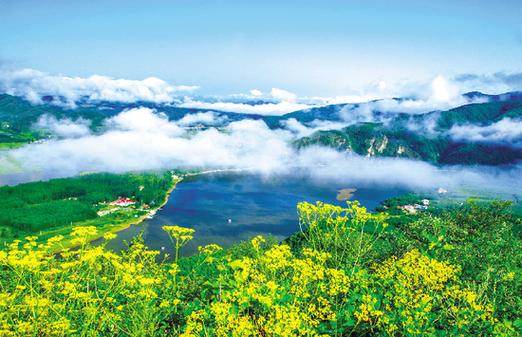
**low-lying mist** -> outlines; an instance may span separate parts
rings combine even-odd
[[[273,130],[260,120],[244,120],[232,122],[222,128],[210,127],[199,129],[192,127],[202,122],[212,126],[217,116],[211,112],[188,115],[179,122],[170,121],[163,115],[147,108],[138,108],[125,111],[106,121],[102,132],[96,133],[87,130],[85,121],[42,119],[40,124],[59,134],[59,138],[0,153],[0,167],[13,172],[32,172],[28,179],[34,179],[40,172],[43,177],[64,177],[92,171],[122,172],[140,170],[187,168],[216,169],[245,169],[268,178],[274,175],[283,176],[287,175],[331,182],[369,185],[373,184],[399,186],[415,189],[452,188],[459,186],[479,187],[483,189],[509,186],[521,189],[519,178],[522,172],[520,166],[504,168],[450,166],[452,167],[437,167],[424,162],[393,158],[369,158],[318,146],[297,150],[291,144],[300,136],[309,132],[303,124],[296,129],[295,125]]]

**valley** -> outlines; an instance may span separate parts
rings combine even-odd
[[[0,264],[0,306],[11,330],[23,331],[23,321],[43,322],[42,331],[57,322],[67,322],[67,335],[94,330],[110,335],[116,319],[120,328],[158,336],[171,333],[191,335],[191,329],[206,326],[238,336],[272,328],[289,336],[305,331],[352,332],[359,334],[422,331],[445,321],[438,329],[448,334],[477,331],[485,335],[509,335],[519,329],[518,308],[522,186],[520,182],[521,134],[516,128],[521,118],[521,94],[486,95],[477,92],[464,95],[479,100],[447,110],[415,112],[380,111],[377,107],[387,101],[317,106],[276,116],[182,107],[172,104],[95,102],[79,100],[76,107],[63,106],[59,98],[46,98],[42,104],[32,104],[22,98],[4,94],[0,96]],[[281,319],[270,314],[279,310],[284,314],[299,312],[299,316]],[[290,318],[300,323],[297,328],[285,324]],[[401,306],[404,301],[426,304]],[[143,326],[138,318],[148,315]],[[237,320],[250,324],[247,330]]]
[[[182,124],[188,133],[213,127],[225,129],[232,122],[243,120],[261,121],[274,130],[285,129],[285,125],[293,120],[305,127],[311,128],[320,122],[331,122],[346,126],[333,130],[320,130],[305,136],[298,136],[293,145],[298,149],[314,145],[326,146],[340,151],[351,152],[364,156],[409,158],[444,165],[508,165],[516,163],[522,159],[522,147],[517,145],[521,140],[517,138],[509,140],[483,138],[479,139],[460,137],[456,133],[460,128],[469,127],[482,128],[485,133],[497,132],[495,126],[502,121],[516,121],[522,119],[522,94],[514,92],[497,95],[486,95],[479,93],[468,93],[466,97],[486,99],[490,100],[483,103],[471,103],[445,111],[430,111],[423,113],[382,112],[378,110],[380,101],[349,105],[328,105],[290,113],[278,117],[234,113],[215,110],[204,110],[174,107],[166,105],[136,104],[84,104],[73,110],[54,105],[50,101],[43,105],[32,105],[20,98],[3,94],[0,98],[0,148],[15,148],[39,140],[65,137],[41,121],[43,117],[50,117],[55,124],[62,119],[69,124],[79,122],[86,127],[85,132],[100,133],[107,129],[107,122],[122,112],[139,106],[153,109],[160,112],[173,122],[180,121],[185,115],[208,114],[216,120],[196,121],[192,124]],[[360,115],[360,110],[372,109],[371,114]]]
[[[0,1],[0,333],[4,337],[522,337],[522,1],[393,1],[164,1],[68,1]]]
[[[16,96],[0,96],[0,116],[3,123],[0,158],[0,315],[10,330],[25,331],[24,322],[38,322],[46,332],[60,322],[64,336],[95,330],[102,336],[111,335],[115,319],[121,329],[133,329],[138,335],[163,336],[172,332],[189,336],[203,326],[239,336],[273,328],[271,335],[297,335],[302,330],[344,334],[347,330],[364,335],[437,329],[448,334],[479,331],[485,335],[511,335],[519,329],[520,230],[522,213],[520,175],[520,133],[515,129],[520,118],[519,94],[489,97],[488,102],[467,104],[454,109],[411,114],[374,112],[360,119],[360,105],[325,105],[274,117],[212,110],[201,110],[153,104],[81,103],[73,110],[47,102],[36,106]],[[284,315],[299,311],[299,316],[272,316],[278,310]],[[285,323],[291,319],[299,323],[297,328]]]

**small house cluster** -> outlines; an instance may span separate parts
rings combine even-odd
[[[131,199],[127,198],[120,198],[116,200],[108,204],[110,204],[111,205],[125,207],[136,204],[136,200]]]
[[[412,205],[408,204],[407,205],[397,206],[398,209],[401,209],[408,213],[413,214],[417,213],[418,211],[422,211],[427,210],[430,204],[430,200],[426,199],[422,199],[420,204],[416,203]]]

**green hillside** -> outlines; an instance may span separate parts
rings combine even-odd
[[[302,148],[313,145],[318,145],[330,147],[340,151],[352,152],[364,156],[371,156],[394,157],[415,159],[442,164],[474,164],[497,165],[510,164],[522,159],[522,149],[513,147],[507,145],[452,141],[449,137],[424,135],[402,128],[395,128],[376,123],[361,123],[338,130],[319,131],[310,136],[301,138],[294,143],[297,148]]]
[[[193,229],[168,225],[162,226],[175,249],[176,255],[168,259],[157,258],[160,252],[149,250],[140,238],[134,240],[127,251],[117,254],[102,246],[92,246],[88,239],[97,232],[95,227],[73,227],[71,234],[78,250],[64,250],[58,256],[51,248],[62,243],[63,237],[53,237],[41,245],[35,235],[16,241],[0,251],[0,334],[8,336],[289,336],[520,336],[522,327],[520,219],[508,212],[509,203],[495,202],[483,205],[467,204],[432,214],[396,215],[369,212],[356,202],[349,202],[347,208],[319,203],[302,203],[298,205],[300,231],[281,244],[259,236],[226,250],[215,244],[200,247],[199,254],[186,258],[178,258],[178,253],[196,234]],[[108,234],[106,240],[114,238],[115,234]]]
[[[440,113],[437,124],[437,128],[440,130],[446,130],[450,128],[454,125],[467,124],[472,124],[487,125],[498,121],[504,118],[522,118],[522,101],[518,101],[494,102],[465,105],[446,111]],[[425,116],[429,117],[429,113]]]
[[[42,115],[47,114],[60,118],[78,119],[80,117],[91,121],[91,126],[95,127],[100,124],[106,116],[105,112],[95,109],[85,108],[81,108],[70,110],[48,104],[34,105],[21,98],[5,94],[0,94],[0,148],[8,148],[34,141],[45,137],[46,133],[33,128],[34,125]]]
[[[0,122],[8,126],[10,130],[17,132],[31,130],[32,126],[42,115],[47,114],[60,118],[76,119],[81,117],[92,121],[93,126],[97,125],[111,113],[106,111],[94,108],[82,107],[75,109],[67,109],[49,104],[34,105],[21,98],[5,94],[0,94]]]
[[[503,118],[522,118],[522,96],[519,92],[497,95],[481,95],[480,98],[488,98],[490,102],[463,105],[446,111],[428,111],[419,114],[403,113],[390,113],[376,109],[373,112],[373,119],[377,121],[384,117],[388,117],[390,124],[396,127],[404,127],[405,123],[412,122],[420,125],[431,120],[436,119],[436,129],[439,131],[446,131],[455,125],[468,124],[488,125],[497,122]],[[356,114],[356,110],[367,105],[376,103],[377,101],[372,102],[353,104],[336,104],[313,108],[289,113],[282,116],[272,116],[264,117],[264,119],[270,127],[277,127],[281,125],[281,122],[293,118],[302,123],[309,123],[316,120],[341,121],[340,111],[343,110],[345,116],[349,116],[351,110]],[[402,100],[397,98],[397,102]]]

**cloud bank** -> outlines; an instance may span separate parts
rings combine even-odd
[[[126,103],[147,102],[160,104],[167,103],[189,108],[212,110],[261,115],[280,115],[313,107],[331,104],[361,103],[357,109],[347,109],[340,114],[348,122],[355,120],[365,120],[375,111],[390,113],[416,113],[448,109],[460,105],[476,102],[461,95],[470,91],[480,90],[489,93],[498,93],[522,89],[522,73],[497,73],[489,75],[466,74],[450,77],[439,75],[425,82],[402,81],[391,83],[380,81],[356,90],[349,90],[344,94],[331,97],[311,96],[301,96],[282,88],[272,88],[264,92],[258,89],[251,89],[249,93],[218,97],[196,97],[191,95],[199,86],[173,85],[153,76],[142,80],[117,79],[106,76],[95,75],[85,78],[50,74],[32,69],[12,70],[0,67],[0,92],[23,97],[35,104],[43,104],[43,97],[53,96],[51,103],[74,109],[79,101],[97,102],[101,101]]]
[[[357,105],[358,106],[347,106],[339,112],[340,116],[344,121],[352,123],[377,121],[381,122],[393,117],[393,114],[401,113],[412,114],[418,114],[433,111],[450,109],[459,106],[472,103],[482,103],[487,102],[487,98],[475,98],[473,99],[463,96],[464,91],[455,83],[442,76],[437,76],[428,84],[424,85],[420,85],[414,90],[405,87],[404,92],[410,92],[411,97],[401,98],[387,98]],[[376,112],[383,114],[376,119]]]
[[[58,120],[53,116],[45,114],[40,117],[37,122],[34,126],[35,129],[49,132],[61,138],[75,138],[90,135],[90,127],[91,122],[80,118],[74,121],[67,118]]]
[[[457,81],[439,75],[427,83],[415,83],[409,82],[389,84],[382,81],[370,86],[358,94],[353,94],[330,97],[315,96],[311,97],[302,97],[283,89],[273,88],[267,95],[257,89],[250,90],[250,94],[235,95],[246,100],[248,102],[233,102],[225,100],[214,102],[199,100],[193,100],[189,98],[178,106],[183,107],[224,111],[251,114],[268,115],[280,115],[309,108],[334,104],[350,104],[340,111],[340,117],[348,124],[364,121],[374,121],[374,111],[392,114],[399,113],[408,113],[413,114],[448,109],[464,104],[484,102],[488,99],[471,99],[463,96],[467,89]],[[268,101],[262,104],[252,104],[248,101],[257,99],[263,99]]]
[[[189,133],[177,122],[170,121],[162,114],[147,108],[139,108],[125,111],[110,119],[102,133],[50,140],[40,144],[32,144],[22,148],[0,153],[0,164],[4,167],[11,165],[28,172],[39,172],[46,177],[74,175],[86,171],[99,171],[122,172],[132,170],[185,168],[202,168],[206,169],[243,168],[262,175],[301,175],[312,179],[359,184],[398,185],[413,188],[431,189],[439,186],[454,187],[463,184],[483,187],[504,184],[515,186],[519,183],[520,167],[504,173],[488,168],[436,167],[423,162],[391,158],[368,158],[323,147],[314,147],[298,150],[290,145],[300,133],[306,132],[302,127],[297,133],[294,127],[272,130],[261,120],[243,120],[229,123],[222,132],[213,127],[194,133]]]
[[[332,130],[338,130],[343,128],[347,126],[347,123],[321,120],[316,119],[306,125],[305,125],[294,118],[290,118],[282,121],[280,123],[282,127],[294,133],[297,138],[305,137],[310,135],[317,131]]]
[[[202,125],[206,126],[219,125],[227,121],[229,119],[225,116],[218,116],[213,110],[208,112],[200,112],[191,114],[187,114],[177,121],[176,122],[178,125],[186,127],[191,126]]]
[[[211,101],[198,100],[186,97],[184,102],[176,105],[181,107],[232,112],[237,113],[261,115],[272,116],[280,116],[288,113],[313,107],[316,105],[304,101],[299,101],[298,97],[296,94],[283,89],[276,88],[272,88],[269,95],[265,95],[259,89],[252,89],[248,95],[242,94],[233,96],[245,101],[243,102],[232,101],[225,99],[218,101]],[[254,105],[251,101],[251,99],[257,102]],[[264,101],[259,102],[260,99]]]
[[[89,101],[102,101],[132,103],[141,101],[157,103],[163,103],[172,102],[175,95],[184,92],[190,92],[197,89],[197,86],[171,85],[164,81],[155,77],[151,77],[141,80],[116,79],[105,76],[94,75],[87,78],[52,75],[32,69],[12,70],[1,70],[0,75],[0,92],[23,97],[34,104],[42,104],[42,96],[52,96],[58,98],[58,102],[65,106],[73,108],[80,99],[85,99]]]
[[[454,125],[448,132],[451,137],[456,140],[464,140],[482,142],[504,142],[516,145],[522,145],[522,120],[518,120],[509,118],[505,118],[497,122],[487,126],[471,125]]]
[[[246,103],[220,102],[213,102],[195,101],[188,99],[187,101],[177,105],[180,107],[200,109],[222,111],[247,114],[279,116],[295,111],[306,109],[312,107],[306,104],[295,103],[284,101],[276,103],[266,103],[253,105]]]

